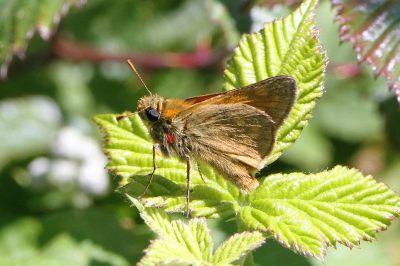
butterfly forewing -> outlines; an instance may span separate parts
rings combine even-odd
[[[186,99],[185,102],[196,103],[191,107],[185,110],[185,112],[192,112],[201,105],[214,104],[244,104],[252,106],[268,114],[272,119],[277,127],[279,127],[287,116],[292,107],[296,97],[296,82],[292,77],[286,76],[276,76],[247,86],[242,88],[237,89],[217,94],[210,94]]]

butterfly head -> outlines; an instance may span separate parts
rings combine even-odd
[[[150,122],[155,122],[159,120],[161,113],[161,111],[163,99],[161,96],[153,94],[149,96],[145,96],[139,99],[137,107],[137,110],[141,118]]]

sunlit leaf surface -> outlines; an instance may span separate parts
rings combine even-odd
[[[145,251],[145,255],[139,263],[140,266],[165,265],[230,265],[252,250],[260,246],[264,241],[263,235],[259,232],[244,232],[235,234],[219,246],[214,252],[213,247],[213,243],[210,231],[204,218],[198,219],[192,219],[187,221],[180,219],[175,219],[169,216],[162,210],[155,208],[149,208],[145,209],[137,200],[128,196],[128,197],[139,210],[145,222],[158,236]]]
[[[322,258],[326,251],[327,246],[335,246],[338,242],[350,248],[360,244],[361,240],[371,241],[376,238],[376,233],[386,229],[393,219],[400,215],[400,198],[385,185],[377,182],[370,176],[364,176],[356,170],[338,166],[331,170],[309,175],[301,173],[281,174],[272,175],[265,178],[259,188],[249,195],[249,204],[240,210],[240,218],[249,228],[268,232],[283,245],[292,249],[304,255],[310,255]]]

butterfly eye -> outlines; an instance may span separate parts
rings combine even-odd
[[[160,115],[158,111],[152,108],[149,108],[145,110],[146,115],[149,121],[154,122],[155,122],[159,119]]]

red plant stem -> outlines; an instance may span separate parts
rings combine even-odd
[[[169,52],[165,53],[137,53],[115,54],[111,54],[89,46],[84,44],[75,43],[64,39],[56,39],[53,51],[55,57],[69,60],[99,62],[108,61],[124,61],[131,58],[135,61],[135,63],[143,67],[152,69],[169,67],[172,68],[201,68],[219,63],[228,53],[228,51],[223,49],[212,49],[208,47],[200,47],[193,52],[185,53],[173,53]]]

